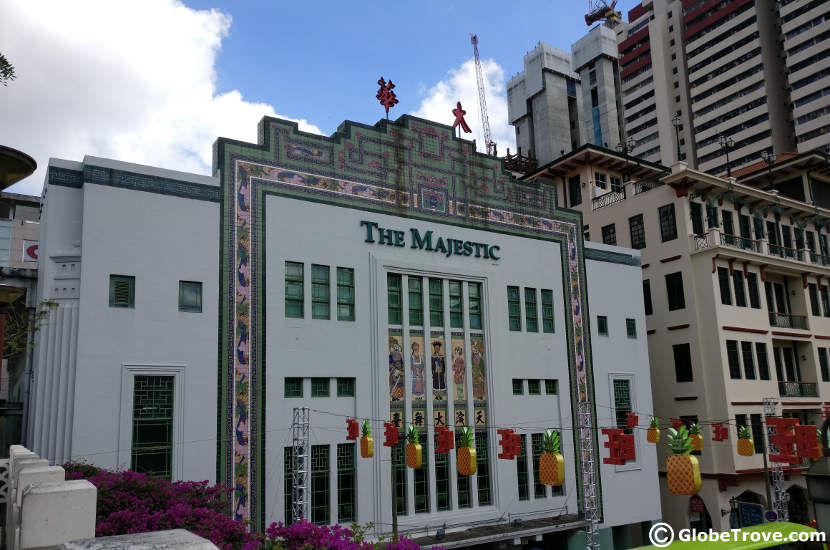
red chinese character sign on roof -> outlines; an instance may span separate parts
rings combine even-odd
[[[396,87],[391,80],[387,83],[382,76],[377,82],[380,87],[376,95],[376,97],[379,101],[381,105],[385,107],[386,114],[388,120],[388,116],[390,107],[394,107],[398,102],[395,92],[392,90]]]
[[[471,130],[464,118],[466,111],[462,109],[460,101],[458,101],[456,109],[451,110],[455,118],[452,127],[455,128],[460,124],[462,129],[466,133],[471,133]]]

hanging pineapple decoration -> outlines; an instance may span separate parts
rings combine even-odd
[[[745,426],[740,426],[738,429],[738,442],[737,446],[738,454],[742,456],[752,456],[754,453],[754,445],[749,427]]]
[[[417,427],[410,425],[407,431],[406,460],[408,467],[414,469],[420,468],[422,464],[422,446],[419,441],[419,433]]]
[[[459,475],[466,475],[468,476],[476,474],[477,458],[476,450],[474,444],[474,431],[468,427],[463,427],[461,431],[461,439],[459,447],[457,450],[457,467]]]
[[[647,430],[647,441],[651,443],[658,443],[660,438],[659,421],[657,417],[653,417],[650,422],[649,427]]]
[[[698,423],[694,423],[689,426],[688,431],[692,445],[693,451],[701,451],[703,447],[703,440],[701,434],[701,428]]]
[[[366,458],[370,458],[374,456],[374,441],[371,432],[370,423],[368,419],[365,419],[362,425],[362,436],[360,440],[361,453],[361,457]]]
[[[560,451],[560,435],[558,431],[547,429],[544,434],[544,451],[539,458],[539,470],[541,483],[545,485],[556,486],[561,486],[564,481],[564,459]]]
[[[668,442],[673,454],[667,459],[666,466],[668,488],[673,494],[682,495],[697,494],[701,488],[701,478],[699,464],[696,457],[690,455],[693,448],[686,426],[682,426],[677,430],[670,428],[668,434]]]

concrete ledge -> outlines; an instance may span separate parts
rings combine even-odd
[[[152,550],[172,549],[179,550],[217,550],[216,546],[209,541],[186,530],[177,529],[173,530],[104,537],[85,539],[68,542],[60,546],[57,550],[115,550],[119,549]]]

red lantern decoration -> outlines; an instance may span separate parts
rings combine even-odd
[[[819,458],[822,454],[818,444],[818,440],[816,436],[817,427],[814,425],[795,425],[795,435],[796,453],[799,457],[815,459]]]
[[[728,439],[728,428],[722,424],[717,423],[712,425],[713,431],[713,441],[723,441]]]
[[[766,422],[768,426],[773,428],[774,432],[769,438],[770,442],[778,448],[779,453],[769,455],[769,460],[773,462],[782,462],[794,464],[800,463],[801,459],[793,454],[793,445],[796,439],[792,429],[797,425],[798,420],[794,418],[767,418]],[[814,428],[812,435],[815,442],[815,430]]]
[[[437,442],[435,452],[438,453],[448,454],[454,447],[454,434],[448,427],[442,426],[437,426],[435,429],[435,435]]]
[[[357,440],[359,436],[360,430],[358,421],[354,419],[346,419],[347,427],[347,440]]]
[[[385,437],[384,446],[391,447],[397,444],[399,440],[399,432],[397,426],[393,423],[386,423],[385,421],[384,425],[385,431],[384,433]]]
[[[502,452],[498,454],[498,458],[501,459],[512,460],[521,454],[521,440],[519,434],[515,434],[512,429],[500,429],[496,431],[501,437],[499,444],[502,448]]]
[[[675,418],[671,418],[670,420],[673,429],[678,430],[685,424],[682,420]]]
[[[634,413],[628,412],[630,413],[626,413],[627,424],[627,428],[633,428],[637,427],[638,423],[638,415]]]

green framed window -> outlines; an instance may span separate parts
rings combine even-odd
[[[542,289],[541,292],[542,310],[543,332],[547,333],[551,333],[555,332],[553,309],[553,294],[552,290],[546,289]]]
[[[285,525],[291,525],[293,522],[293,516],[292,512],[293,508],[293,447],[284,447],[284,521]]]
[[[636,338],[637,336],[635,319],[627,318],[626,321],[626,332],[628,338]]]
[[[719,285],[721,299],[721,303],[725,305],[732,305],[730,282],[729,279],[729,270],[724,267],[718,267],[717,270]]]
[[[311,379],[311,397],[329,397],[330,393],[330,379],[321,377],[315,377]]]
[[[303,378],[287,377],[285,380],[284,393],[284,397],[289,398],[303,398]]]
[[[470,329],[482,329],[481,297],[481,283],[468,283],[469,318]]]
[[[135,276],[115,275],[111,274],[109,286],[109,307],[135,308]]]
[[[597,316],[597,330],[599,335],[608,336],[608,323],[607,316]]]
[[[402,279],[400,274],[387,273],[387,293],[388,323],[391,325],[402,325]]]
[[[618,429],[622,429],[627,433],[633,433],[632,428],[627,428],[628,420],[627,414],[632,412],[631,387],[631,379],[613,379],[613,385],[614,405],[616,425]]]
[[[521,331],[521,310],[519,288],[515,286],[507,286],[507,293],[508,308],[509,328],[510,331]]]
[[[418,277],[410,277],[408,279],[409,318],[409,326],[423,326],[423,299],[422,280]]]
[[[528,387],[528,395],[541,395],[541,381],[538,379],[527,379]]]
[[[756,353],[759,372],[759,376],[761,380],[770,380],[770,374],[767,353],[766,344],[762,342],[756,342]]]
[[[330,270],[329,266],[312,264],[312,318],[326,320],[330,319]]]
[[[134,471],[171,480],[173,447],[174,383],[174,376],[158,376],[136,375],[134,379],[133,398],[131,469]]]
[[[429,278],[429,298],[430,320],[430,327],[444,327],[443,283],[442,279]]]
[[[311,450],[311,522],[318,525],[327,525],[330,523],[329,518],[330,500],[329,487],[329,445],[312,445]]]
[[[343,377],[339,377],[337,380],[337,397],[355,397],[355,378]]]
[[[459,509],[472,507],[470,488],[470,481],[469,476],[457,475],[457,491],[458,505]],[[461,432],[456,430],[455,437],[455,447],[460,449],[461,441]]]
[[[414,513],[429,513],[430,509],[429,482],[429,478],[428,474],[429,470],[429,445],[427,439],[427,432],[419,432],[419,441],[422,446],[422,462],[421,467],[414,470],[414,477],[413,481],[414,487]]]
[[[448,280],[449,295],[450,324],[451,328],[463,328],[463,308],[462,285],[461,281]]]
[[[555,379],[547,379],[543,382],[545,382],[545,393],[548,395],[558,395],[558,381]]]
[[[395,471],[395,475],[397,498],[397,512],[398,516],[407,515],[408,510],[407,505],[407,469],[405,461],[405,445],[399,443],[391,448],[391,452],[393,464]]]
[[[355,465],[356,447],[354,443],[342,443],[337,445],[337,480],[338,502],[338,524],[347,524],[355,521],[356,497],[356,469]]]
[[[439,511],[446,511],[451,509],[449,455],[448,453],[434,453],[435,466],[436,486],[436,509]],[[437,436],[434,440],[434,448],[438,446]]]
[[[489,463],[489,457],[488,434],[486,430],[478,430],[475,432],[476,458],[477,465],[476,470],[478,497],[478,506],[491,505],[491,493]]]
[[[730,375],[730,378],[735,379],[740,379],[741,377],[740,358],[739,358],[737,341],[733,340],[726,340],[726,346],[728,363]]]
[[[524,395],[524,387],[523,389],[524,384],[522,379],[512,379],[513,395]]]
[[[285,262],[285,316],[288,318],[304,318],[304,264],[296,262]]]
[[[534,484],[534,498],[546,498],[547,496],[546,486],[540,482],[539,458],[544,451],[543,444],[543,433],[535,433],[531,434],[532,452],[532,461]]]
[[[526,330],[529,332],[538,332],[537,294],[535,288],[526,288],[524,289],[525,293],[525,303],[526,325]]]
[[[179,311],[183,312],[202,313],[202,282],[179,281],[179,300],[178,307]]]
[[[351,268],[337,267],[337,319],[340,321],[355,321],[355,288],[354,269]]]
[[[516,467],[517,465],[517,480],[519,501],[529,500],[529,482],[526,445],[526,434],[520,434],[520,454],[517,458]]]
[[[753,354],[753,342],[743,341],[741,343],[741,349],[744,368],[744,374],[746,379],[754,379],[756,378]]]

